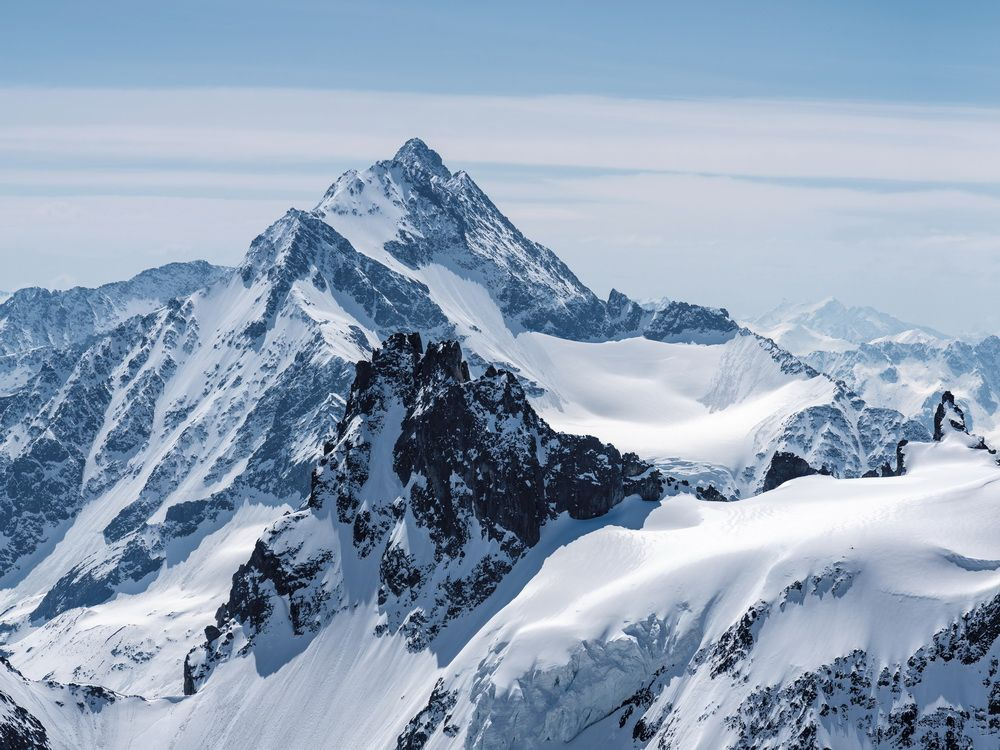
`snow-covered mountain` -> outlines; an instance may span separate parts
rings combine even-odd
[[[414,711],[407,722],[382,729],[377,747],[540,747],[555,740],[583,747],[634,747],[633,743],[690,747],[832,746],[854,736],[854,746],[905,746],[915,735],[926,748],[935,737],[1000,737],[988,715],[999,686],[989,655],[999,634],[996,597],[964,613],[961,572],[997,571],[1000,561],[971,557],[989,537],[964,525],[939,541],[934,528],[954,487],[951,472],[961,472],[971,503],[995,503],[1000,468],[981,440],[967,434],[962,413],[948,396],[938,405],[935,445],[907,446],[899,467],[905,478],[846,482],[817,477],[736,505],[704,504],[688,493],[654,505],[614,488],[642,465],[623,471],[608,447],[593,446],[612,459],[595,478],[592,464],[574,461],[568,475],[544,479],[545,465],[566,472],[565,447],[536,420],[512,376],[492,372],[471,382],[454,345],[432,346],[423,354],[418,340],[399,336],[360,369],[337,438],[320,465],[308,503],[270,528],[233,580],[230,596],[185,667],[187,691],[211,691],[214,680],[245,671],[232,660],[264,662],[279,673],[309,654],[342,619],[362,618],[368,625],[349,631],[375,675],[393,671],[408,688],[398,696]],[[856,613],[876,611],[906,593],[907,627],[885,629]],[[438,668],[422,676],[426,705],[414,704],[409,681],[425,670],[424,651],[436,657]],[[523,472],[552,492],[547,512],[543,494],[508,489],[531,484]],[[380,657],[374,642],[396,636],[397,648]],[[497,436],[482,424],[493,417],[505,424]],[[828,641],[818,646],[810,636],[819,622]],[[340,742],[358,741],[350,730],[332,730]],[[662,479],[656,479],[644,499],[658,498]],[[916,487],[932,497],[912,507]],[[944,665],[958,657],[965,667],[948,671]],[[966,706],[978,712],[953,724]],[[512,457],[524,449],[539,463]]]
[[[330,447],[308,504],[273,525],[235,576],[220,622],[205,629],[215,670],[198,670],[198,692],[182,700],[128,697],[97,688],[28,681],[8,667],[0,676],[4,730],[31,747],[73,747],[84,741],[108,747],[407,747],[536,748],[558,743],[572,747],[813,748],[993,747],[1000,732],[995,720],[1000,654],[996,506],[1000,472],[993,455],[965,432],[961,414],[949,400],[941,403],[939,442],[905,445],[902,477],[849,480],[807,476],[740,503],[709,503],[688,492],[657,502],[627,497],[589,521],[564,512],[542,524],[537,536],[480,604],[458,614],[420,648],[389,627],[390,615],[411,606],[410,618],[437,597],[424,595],[441,583],[436,566],[407,568],[406,561],[477,531],[471,514],[435,515],[417,524],[418,488],[434,486],[385,463],[386,429],[403,453],[412,445],[403,426],[414,416],[438,438],[446,438],[501,381],[513,388],[517,380],[494,373],[470,381],[447,345],[400,357],[403,340],[359,374],[337,445]],[[523,400],[519,421],[494,457],[532,437]],[[475,501],[454,478],[443,488],[450,513]],[[369,536],[353,531],[367,509],[383,542],[364,560]],[[343,493],[337,474],[368,471],[362,495]],[[398,409],[407,383],[419,388],[410,405],[448,403],[446,410]],[[445,469],[462,453],[433,454],[423,466]],[[461,568],[462,558],[445,555],[441,560]]]
[[[878,340],[839,352],[816,351],[804,358],[811,365],[846,383],[868,402],[896,410],[928,426],[935,407],[943,391],[952,390],[963,405],[974,428],[994,440],[1000,428],[1000,338],[990,336],[978,342],[923,340],[908,341],[892,340]]]
[[[423,282],[464,336],[474,333],[483,292],[491,299],[486,307],[499,309],[505,329],[515,335],[525,331],[535,331],[573,340],[589,341],[640,335],[662,341],[723,341],[738,329],[726,312],[677,302],[648,310],[614,289],[606,303],[598,299],[551,250],[524,237],[464,172],[451,173],[437,154],[417,138],[406,142],[391,161],[380,161],[362,172],[347,171],[330,188],[313,212],[363,253],[391,269]]]
[[[805,306],[783,305],[748,325],[760,334],[771,338],[782,347],[797,354],[803,362],[843,383],[870,406],[895,410],[929,430],[934,411],[944,391],[951,390],[964,408],[971,424],[993,440],[1000,429],[1000,341],[993,335],[978,341],[966,341],[926,328],[905,323],[871,308],[849,308],[832,299],[815,305]]]
[[[815,351],[837,352],[853,349],[858,345],[880,339],[902,342],[933,341],[947,341],[949,337],[928,327],[907,323],[872,307],[847,306],[835,298],[829,298],[813,304],[797,304],[783,302],[769,312],[746,322],[750,329],[773,340],[787,350],[797,355],[805,355]]]
[[[847,386],[732,321],[726,311],[673,300],[639,304],[617,290],[600,300],[548,249],[524,237],[464,172],[452,173],[426,144],[412,139],[391,159],[339,177],[312,211],[290,210],[255,239],[238,268],[167,266],[117,286],[37,295],[8,309],[0,373],[0,634],[12,667],[0,673],[8,714],[30,730],[35,716],[60,748],[77,732],[113,748],[139,742],[160,747],[319,746],[420,746],[425,738],[482,747],[529,746],[543,735],[601,745],[582,730],[631,705],[622,741],[665,736],[635,721],[648,707],[635,691],[676,672],[673,635],[704,649],[744,616],[748,598],[767,595],[783,559],[795,575],[818,576],[866,526],[848,523],[824,547],[794,546],[792,532],[818,538],[833,522],[836,503],[851,509],[916,490],[935,499],[973,475],[987,485],[986,451],[969,458],[947,440],[930,447],[932,425],[865,401]],[[595,655],[602,688],[570,689],[580,648]],[[95,704],[67,713],[65,695],[83,682],[101,685]],[[927,593],[928,607],[942,624],[959,610]],[[678,583],[704,561],[703,586],[686,595]],[[595,568],[589,595],[568,572]],[[928,500],[927,528],[942,518],[941,502]],[[510,724],[549,711],[557,718]],[[818,475],[877,478],[841,482]]]
[[[782,304],[769,313],[747,323],[748,327],[796,355],[804,362],[844,384],[871,406],[895,410],[929,428],[935,407],[945,390],[953,390],[977,429],[992,438],[1000,428],[1000,385],[996,375],[1000,361],[1000,341],[993,335],[978,341],[960,339],[929,328],[906,323],[870,307],[848,307],[833,298],[813,305]]]
[[[93,289],[80,287],[54,291],[36,287],[24,288],[12,293],[0,293],[0,356],[15,354],[39,347],[63,347],[83,341],[94,335],[111,330],[129,318],[154,311],[173,298],[183,297],[227,275],[231,269],[211,265],[202,260],[186,263],[173,263],[145,271],[126,281],[110,283]]]
[[[524,329],[556,330],[586,340],[645,334],[647,344],[696,351],[704,347],[682,341],[732,341],[738,329],[725,312],[679,302],[650,312],[615,292],[607,303],[596,299],[551,252],[523,238],[465,175],[447,175],[438,156],[417,141],[408,143],[393,159],[364,172],[382,179],[376,190],[353,191],[371,232],[388,239],[364,245],[357,215],[336,210],[339,179],[315,212],[289,211],[255,240],[239,268],[200,273],[207,285],[107,329],[81,330],[44,337],[44,300],[53,298],[59,320],[66,303],[62,296],[40,297],[33,314],[43,322],[12,343],[21,347],[0,361],[2,446],[0,450],[0,521],[6,541],[0,555],[5,640],[19,667],[32,675],[92,681],[120,690],[159,694],[175,690],[174,673],[200,631],[205,615],[225,593],[229,577],[265,526],[308,495],[310,470],[341,414],[356,362],[396,330],[415,330],[433,338],[460,336],[478,374],[493,362],[517,372],[526,388],[558,412],[566,407],[539,384],[539,368],[529,365],[564,340],[542,333],[527,351]],[[413,252],[414,232],[438,238],[426,253]],[[394,199],[377,210],[359,201],[388,192]],[[73,291],[73,298],[108,299],[107,289]],[[331,226],[343,221],[362,251]],[[154,604],[137,619],[134,597]],[[177,597],[179,587],[199,595]]]

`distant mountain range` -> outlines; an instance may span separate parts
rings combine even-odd
[[[953,338],[931,328],[905,322],[872,307],[847,306],[835,298],[829,298],[813,304],[795,304],[784,302],[769,312],[746,322],[747,326],[756,332],[771,339],[794,354],[803,355],[818,351],[841,351],[881,339],[889,339],[906,343],[947,341]]]
[[[465,172],[452,172],[426,143],[414,138],[391,158],[340,176],[312,210],[291,209],[261,232],[237,268],[175,263],[97,289],[20,290],[0,304],[0,667],[0,744],[12,747],[398,747],[536,748],[559,742],[585,747],[905,747],[956,738],[995,738],[997,603],[985,579],[996,571],[995,458],[972,432],[993,393],[991,344],[966,345],[877,312],[835,302],[778,310],[742,328],[724,309],[670,299],[639,303],[617,290],[601,300],[549,249],[523,236]]]
[[[749,328],[771,339],[815,368],[842,382],[872,405],[893,409],[928,425],[944,390],[952,390],[965,410],[970,423],[993,439],[1000,437],[1000,380],[997,376],[1000,341],[995,335],[978,340],[966,340],[923,326],[907,323],[870,307],[849,307],[832,298],[812,305],[782,304],[770,312],[746,323]]]

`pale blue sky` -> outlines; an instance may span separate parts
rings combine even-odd
[[[96,284],[169,260],[199,257],[235,264],[252,237],[290,205],[309,208],[341,171],[387,157],[410,135],[423,136],[453,169],[466,168],[527,233],[554,248],[601,294],[614,285],[638,296],[669,295],[755,314],[782,299],[807,301],[831,295],[949,330],[1000,330],[992,302],[1000,276],[1000,44],[1000,2],[863,2],[569,3],[181,2],[19,3],[5,9],[0,37],[0,286]],[[959,276],[964,299],[938,294],[939,268],[947,261]]]
[[[984,0],[945,3],[938,0],[773,0],[709,2],[516,2],[490,3],[286,0],[282,2],[175,0],[158,4],[102,0],[91,3],[38,1],[7,4],[0,33],[0,82],[19,85],[152,86],[225,85],[324,88],[510,95],[576,93],[647,97],[706,96],[842,98],[890,101],[1000,103],[999,3]]]

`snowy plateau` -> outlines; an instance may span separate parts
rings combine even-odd
[[[339,177],[311,210],[290,210],[258,235],[237,268],[178,262],[94,289],[14,290],[0,305],[0,748],[408,748],[792,748],[1000,748],[1000,467],[992,447],[1000,438],[1000,338],[968,341],[835,301],[782,307],[740,324],[725,310],[684,301],[683,279],[663,279],[671,299],[640,303],[615,290],[601,300],[549,249],[523,236],[465,172],[450,172],[437,153],[415,138],[389,159]]]

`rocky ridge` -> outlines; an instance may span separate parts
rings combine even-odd
[[[192,692],[203,683],[214,664],[230,655],[238,642],[241,654],[252,648],[257,634],[283,626],[271,620],[289,618],[292,632],[300,636],[315,631],[348,602],[343,570],[361,564],[371,570],[381,619],[375,630],[380,635],[402,633],[411,649],[423,649],[447,623],[481,604],[525,551],[537,543],[544,524],[564,512],[574,519],[598,518],[629,496],[658,500],[665,482],[655,468],[592,437],[557,433],[538,417],[513,374],[491,368],[473,380],[456,341],[423,345],[419,334],[395,334],[367,361],[359,361],[344,416],[314,475],[312,494],[303,509],[282,518],[259,540],[250,561],[235,574],[230,595],[207,634],[208,642],[191,653],[185,667],[185,691]]]

